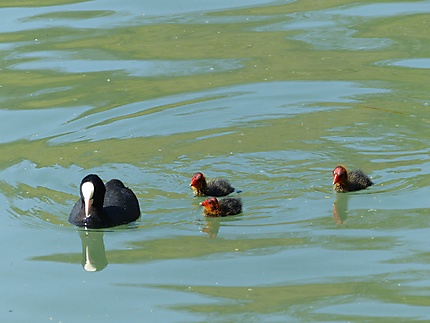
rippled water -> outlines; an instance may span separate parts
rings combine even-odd
[[[1,268],[0,319],[5,322],[140,321],[175,322],[403,322],[430,320],[428,226],[430,160],[429,153],[429,85],[430,1],[388,2],[316,1],[150,1],[79,1],[45,0],[36,7],[34,2],[3,1],[0,7],[1,26],[0,133]],[[137,193],[143,216],[134,224],[102,231],[81,231],[67,222],[69,213],[78,196],[80,179],[92,171],[105,179],[120,178]],[[226,219],[205,219],[188,185],[194,171],[229,178],[234,186],[242,191],[243,214]],[[334,195],[331,185],[331,171],[338,163],[361,168],[371,176],[376,186],[356,193]]]

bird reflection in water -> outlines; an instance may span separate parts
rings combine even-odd
[[[201,230],[201,232],[203,232],[207,234],[209,238],[216,238],[217,235],[219,231],[221,218],[206,218],[206,222],[204,226]]]
[[[103,236],[103,231],[94,231],[85,229],[79,232],[82,244],[82,257],[81,262],[83,267],[85,271],[90,272],[100,271],[104,269],[108,264],[106,256],[104,243]]]
[[[335,201],[333,205],[333,217],[335,221],[336,224],[341,224],[345,222],[347,217],[348,207],[348,201],[349,197],[348,194],[336,193],[335,194]]]

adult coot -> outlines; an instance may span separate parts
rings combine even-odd
[[[242,203],[240,198],[226,198],[218,200],[214,197],[212,197],[207,199],[200,203],[204,208],[204,215],[208,217],[221,217],[238,214],[242,212]]]
[[[333,180],[334,190],[338,192],[346,192],[355,191],[367,188],[369,186],[373,185],[373,183],[368,176],[364,174],[361,170],[352,170],[348,172],[344,166],[339,165],[334,168],[333,173]]]
[[[80,193],[81,197],[74,206],[69,217],[69,222],[78,226],[90,228],[102,228],[111,227],[128,223],[137,220],[140,215],[140,209],[138,201],[132,190],[128,188],[118,179],[111,179],[105,186],[102,180],[96,174],[90,174],[83,179],[80,185]]]
[[[228,181],[224,179],[218,178],[207,181],[203,173],[197,171],[192,177],[190,185],[193,191],[195,196],[214,196],[218,197],[225,196],[233,192],[234,192],[234,187],[232,187]]]

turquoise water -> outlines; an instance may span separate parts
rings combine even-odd
[[[6,322],[120,322],[409,322],[430,320],[428,226],[430,158],[429,153],[429,83],[430,1],[388,2],[316,1],[195,1],[189,2],[47,1],[41,3],[5,1],[0,5],[0,73],[0,206],[1,273],[0,320]],[[79,193],[79,183],[86,174],[95,172],[105,180],[118,177],[136,192],[143,213],[137,223],[101,231],[83,231],[66,222]],[[188,184],[195,171],[228,178],[240,192],[245,207],[241,215],[225,219],[204,219],[198,197],[194,198]],[[333,194],[331,171],[339,163],[365,171],[376,184],[365,191],[340,195]]]

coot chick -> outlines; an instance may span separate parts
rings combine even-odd
[[[204,212],[205,216],[210,217],[221,217],[238,214],[242,212],[242,203],[240,198],[226,198],[218,200],[214,197],[212,197],[207,199],[200,203],[204,208]]]
[[[334,190],[338,192],[348,192],[355,191],[367,188],[369,186],[373,185],[373,183],[368,176],[364,174],[361,170],[352,170],[348,172],[344,166],[339,165],[334,168],[333,173],[333,180]]]
[[[132,222],[138,219],[140,215],[140,209],[138,201],[132,190],[128,188],[118,179],[112,179],[105,185],[98,175],[90,174],[83,179],[80,185],[80,198],[74,206],[69,217],[69,222],[80,227],[95,228],[104,228],[116,226]]]
[[[195,196],[214,196],[218,197],[225,196],[233,192],[234,192],[234,187],[232,187],[228,181],[224,179],[218,178],[206,181],[204,174],[200,172],[198,172],[193,175],[190,185],[193,191]]]

